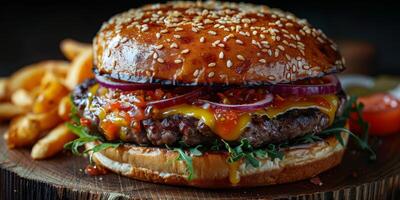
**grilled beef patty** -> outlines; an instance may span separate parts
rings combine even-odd
[[[253,147],[260,147],[270,143],[277,143],[308,134],[317,134],[329,126],[329,117],[317,109],[312,108],[308,109],[295,109],[271,119],[266,116],[252,115],[251,121],[237,141],[231,143],[237,143],[242,139],[247,139]],[[131,129],[126,129],[125,141],[135,143],[141,145],[147,145],[162,146],[167,145],[172,146],[181,141],[188,146],[195,146],[201,144],[205,146],[210,145],[219,138],[203,121],[193,117],[179,114],[175,114],[162,119],[146,119],[141,122],[142,130],[137,132]],[[88,89],[91,85],[95,84],[95,80],[88,80],[73,91],[73,102],[77,108],[82,117],[89,119],[91,122],[92,131],[97,131],[101,133],[102,131],[99,127],[99,117],[87,108],[88,98]],[[345,101],[344,94],[339,95],[340,103],[337,113],[341,112]],[[101,104],[99,97],[93,97],[92,101],[92,105]]]

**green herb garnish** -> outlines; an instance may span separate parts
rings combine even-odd
[[[355,140],[362,150],[367,150],[370,154],[370,160],[376,160],[376,154],[368,144],[368,140],[369,124],[363,120],[362,115],[362,111],[364,107],[361,103],[357,103],[357,96],[350,96],[346,103],[344,111],[342,116],[337,118],[331,127],[322,131],[321,134],[326,136],[334,134],[337,139],[340,143],[340,144],[344,146],[344,141],[340,134],[343,132],[348,134]],[[347,121],[351,118],[351,113],[356,113],[358,118],[357,122],[361,129],[363,133],[363,137],[362,139],[353,133],[349,130],[345,128]]]
[[[185,162],[187,170],[188,176],[188,180],[192,180],[194,175],[194,171],[193,162],[191,156],[186,154],[181,148],[174,148],[173,150],[177,152],[178,152],[179,156],[175,159],[178,160],[180,160]]]
[[[253,148],[247,139],[242,139],[240,145],[239,145],[235,147],[231,147],[230,144],[223,140],[222,141],[225,145],[225,147],[228,151],[229,155],[227,159],[228,162],[231,163],[235,162],[243,158],[245,161],[247,166],[249,164],[254,167],[259,167],[260,165],[260,161],[256,158],[263,159],[269,157],[273,160],[276,158],[283,159],[283,152],[281,152],[274,144],[270,144],[266,147],[268,148],[255,149]]]
[[[64,148],[69,149],[71,150],[73,154],[77,155],[81,155],[91,151],[95,153],[103,150],[107,148],[115,148],[122,144],[120,143],[110,143],[105,140],[102,136],[98,135],[89,134],[89,130],[85,127],[80,125],[80,119],[77,110],[77,109],[72,103],[71,112],[71,122],[73,123],[65,123],[68,129],[70,129],[74,134],[78,136],[78,138],[64,145]],[[101,143],[96,145],[92,148],[86,150],[81,153],[79,150],[79,148],[90,142],[94,142],[95,141],[100,141]]]

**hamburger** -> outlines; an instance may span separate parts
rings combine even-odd
[[[334,43],[320,30],[312,27],[306,20],[297,18],[293,14],[265,6],[241,3],[208,2],[173,2],[145,6],[116,15],[103,25],[93,41],[95,78],[85,82],[74,90],[72,99],[75,109],[70,128],[81,137],[66,146],[79,153],[79,147],[84,145],[95,165],[134,179],[173,185],[184,185],[207,188],[249,187],[285,183],[311,178],[341,163],[348,137],[344,132],[348,115],[346,108],[346,97],[334,73],[344,71],[344,62]]]

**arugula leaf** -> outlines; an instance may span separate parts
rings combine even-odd
[[[283,152],[279,151],[279,147],[278,149],[274,144],[270,144],[264,149],[254,149],[251,145],[247,139],[242,139],[240,145],[237,146],[233,148],[226,141],[222,140],[222,141],[225,145],[225,147],[228,151],[229,155],[227,159],[228,162],[231,163],[235,162],[243,158],[246,163],[246,165],[250,164],[254,167],[259,167],[260,165],[260,161],[256,158],[263,159],[269,157],[273,160],[276,158],[282,159],[283,157]]]
[[[345,145],[344,141],[341,135],[341,132],[338,132],[334,134],[336,139],[337,139],[343,148]]]
[[[71,121],[77,124],[81,123],[80,122],[80,120],[77,108],[76,107],[72,102],[71,105],[71,110],[70,117]],[[73,97],[74,96],[70,95],[70,101],[73,102]]]
[[[179,153],[179,157],[178,155],[177,160],[181,160],[185,162],[187,168],[188,178],[189,181],[193,179],[194,174],[194,170],[192,158],[183,151],[182,149],[178,148],[174,148],[173,150]]]
[[[92,151],[94,153],[101,151],[108,148],[115,148],[119,147],[122,143],[102,143],[98,145],[97,145],[90,149],[87,149],[83,152],[86,153]]]
[[[279,158],[281,160],[283,159],[284,153],[277,148],[276,147],[274,144],[269,144],[267,147],[266,151],[268,155],[271,159],[271,160],[275,160],[275,158]]]
[[[305,135],[300,137],[296,139],[295,138],[294,144],[303,144],[312,143],[324,140],[322,138],[314,134],[307,134]]]
[[[221,148],[221,144],[218,139],[215,139],[213,142],[211,148],[210,146],[210,150],[215,151],[219,151]]]
[[[202,154],[202,152],[198,149],[202,147],[202,145],[197,145],[196,147],[188,149],[190,150],[190,154],[194,156],[201,156]]]
[[[98,136],[90,135],[86,129],[85,131],[85,127],[79,125],[75,125],[68,123],[66,123],[67,128],[69,129],[76,135],[80,138],[85,138],[89,140],[93,140],[102,139]]]
[[[343,132],[344,132],[348,134],[354,138],[360,147],[364,150],[365,150],[369,151],[370,155],[370,159],[372,160],[376,160],[376,154],[371,148],[366,141],[363,140],[349,130],[345,128],[330,128],[332,129],[327,129],[321,132],[321,134],[325,134],[328,135],[334,133],[332,134],[337,134]]]
[[[347,101],[345,107],[344,111],[341,117],[337,117],[331,127],[331,128],[322,131],[321,134],[325,135],[329,135],[334,134],[337,139],[340,143],[340,144],[344,146],[344,141],[340,134],[344,132],[348,134],[355,139],[358,145],[364,150],[368,151],[370,154],[370,160],[376,160],[376,154],[368,144],[368,140],[369,124],[363,120],[362,115],[362,111],[364,107],[362,104],[357,102],[357,96],[350,96]],[[353,133],[349,130],[345,128],[347,122],[350,118],[352,113],[356,113],[358,120],[357,122],[361,128],[363,135],[363,139],[362,139]]]
[[[255,153],[247,153],[249,154],[245,154],[245,157],[246,165],[250,164],[254,167],[256,168],[260,166],[260,161],[256,159],[255,155],[253,154]]]
[[[101,136],[89,134],[89,131],[84,127],[80,125],[78,120],[77,124],[79,125],[74,125],[70,123],[66,123],[67,128],[71,130],[72,132],[78,136],[78,138],[64,145],[64,148],[69,149],[71,150],[73,154],[78,155],[82,155],[82,154],[79,150],[79,148],[83,146],[87,143],[96,141],[100,141],[103,142],[99,144],[94,146],[93,148],[83,151],[83,155],[84,154],[90,151],[96,152],[101,151],[105,149],[110,147],[115,148],[122,144],[120,143],[107,143]]]
[[[268,156],[266,151],[261,149],[258,149],[254,151],[254,155],[258,158],[266,158]]]

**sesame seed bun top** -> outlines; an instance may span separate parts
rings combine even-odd
[[[268,84],[283,83],[313,77],[319,77],[329,73],[335,73],[344,69],[342,58],[337,49],[336,45],[319,30],[312,27],[304,20],[299,19],[292,14],[264,6],[258,6],[250,4],[210,2],[171,2],[164,4],[149,5],[116,15],[103,25],[94,40],[95,63],[97,67],[97,72],[122,80],[134,82],[162,82],[166,84]]]

